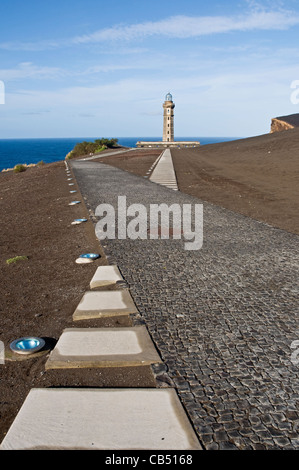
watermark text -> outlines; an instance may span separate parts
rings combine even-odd
[[[291,94],[291,95],[290,99],[292,104],[296,105],[299,104],[299,80],[294,80],[291,84],[291,89],[295,89],[294,90]]]
[[[99,240],[110,239],[124,239],[128,238],[132,240],[140,239],[143,240],[149,239],[153,240],[158,239],[184,239],[184,249],[189,251],[201,249],[203,242],[203,204],[176,204],[168,205],[164,203],[160,204],[150,204],[148,209],[142,204],[132,204],[127,206],[126,196],[118,196],[118,202],[116,210],[113,205],[105,203],[100,205],[96,208],[95,215],[100,218],[96,225],[96,234]]]

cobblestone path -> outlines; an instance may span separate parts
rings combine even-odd
[[[116,263],[126,280],[132,296],[167,367],[167,373],[175,387],[204,448],[211,449],[299,449],[299,401],[299,364],[291,360],[292,342],[299,339],[298,316],[298,237],[213,205],[204,202],[204,240],[202,249],[197,251],[185,251],[183,240],[110,240],[103,242],[110,264]],[[201,201],[185,194],[173,191],[144,179],[103,164],[77,161],[71,163],[88,208],[94,213],[99,203],[109,203],[117,207],[117,197],[127,195],[127,205],[134,203],[145,204],[162,203],[199,204]]]

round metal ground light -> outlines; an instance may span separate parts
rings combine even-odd
[[[36,337],[23,337],[13,341],[10,345],[10,349],[14,352],[20,354],[26,355],[35,353],[44,347],[45,343],[45,342],[42,338]]]

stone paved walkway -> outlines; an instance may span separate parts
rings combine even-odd
[[[210,204],[204,202],[204,244],[200,251],[185,251],[183,240],[109,240],[102,242],[110,263],[118,265],[139,311],[161,356],[202,444],[205,449],[299,449],[299,427],[298,390],[299,366],[291,362],[292,342],[299,339],[298,316],[298,237]],[[127,196],[127,204],[177,203],[194,204],[202,201],[169,189],[115,168],[100,163],[72,161],[72,166],[81,191],[92,216],[100,203],[110,203],[117,207],[117,196]]]

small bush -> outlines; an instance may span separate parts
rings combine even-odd
[[[103,138],[101,139],[97,139],[93,142],[89,142],[85,141],[76,144],[73,150],[68,153],[65,158],[68,160],[69,159],[100,152],[107,148],[113,148],[117,147],[118,138],[109,139]]]
[[[6,262],[8,265],[17,263],[18,261],[27,260],[28,260],[28,257],[26,256],[17,256],[6,260]]]
[[[22,172],[26,171],[26,166],[22,164],[17,164],[13,169],[13,170],[15,173]]]
[[[108,146],[105,145],[101,146],[95,149],[94,153],[99,153],[107,149],[107,147]]]
[[[74,158],[75,155],[74,155],[73,151],[71,151],[66,155],[65,159],[68,160],[72,158]]]
[[[44,161],[40,160],[42,161],[40,161],[35,165],[38,167],[43,166],[45,164]]]

